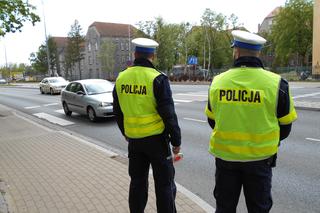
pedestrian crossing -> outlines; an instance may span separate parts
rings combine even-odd
[[[70,117],[66,117],[64,111],[60,102],[50,102],[52,103],[48,103],[37,105],[25,106],[24,109],[31,112],[32,115],[38,118],[48,121],[48,122],[62,126],[68,126],[76,124],[72,121],[72,116]],[[175,105],[183,104],[182,105],[193,103],[196,102],[207,101],[207,95],[203,92],[196,92],[194,93],[179,93],[173,94],[173,98]],[[75,113],[71,115],[75,116],[80,114]]]

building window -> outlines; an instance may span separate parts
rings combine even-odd
[[[90,57],[89,55],[88,60],[90,66],[92,64],[91,60],[91,56]]]
[[[129,43],[126,43],[126,49],[128,52],[129,48]]]
[[[90,53],[91,49],[91,43],[89,41],[88,46],[88,50]]]
[[[120,43],[121,47],[122,52],[124,49],[124,43],[120,42],[122,43]]]
[[[98,48],[98,44],[96,40],[95,45],[95,49],[97,52]]]

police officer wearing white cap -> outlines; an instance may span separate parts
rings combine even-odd
[[[209,152],[215,156],[216,169],[214,195],[216,202],[216,213],[235,213],[242,187],[244,192],[248,213],[266,213],[270,211],[273,203],[271,195],[272,168],[275,166],[279,143],[288,136],[291,130],[292,123],[297,117],[289,91],[289,84],[277,74],[265,70],[259,56],[261,50],[266,40],[258,35],[243,31],[236,30],[231,32],[234,38],[232,46],[233,50],[234,64],[232,68],[214,78],[210,88],[207,106],[205,111],[209,124],[213,128],[210,140]]]
[[[129,194],[129,204],[130,212],[135,213],[143,213],[148,199],[148,178],[150,163],[152,167],[155,185],[157,212],[164,213],[172,213],[176,212],[175,202],[176,188],[174,181],[175,172],[171,155],[170,142],[172,146],[172,151],[175,155],[180,152],[181,136],[168,79],[166,75],[156,70],[152,62],[154,58],[154,53],[158,43],[153,40],[145,38],[136,38],[131,41],[135,46],[135,58],[133,66],[128,68],[118,75],[113,93],[114,100],[113,104],[114,112],[117,118],[118,126],[128,142],[129,174],[131,178]]]

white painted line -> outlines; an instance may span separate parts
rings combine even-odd
[[[191,94],[179,93],[174,95],[188,96],[202,97],[208,97],[208,95],[203,95],[205,94],[201,95],[203,94]]]
[[[187,189],[181,185],[179,183],[175,182],[176,188],[177,186],[177,191],[181,192],[183,194],[194,202],[207,213],[211,213],[215,212],[215,208],[214,208],[209,204],[198,196]],[[153,172],[152,168],[150,168],[149,173],[149,175],[153,176]]]
[[[204,123],[208,122],[206,121],[197,119],[189,118],[183,118],[186,120],[194,121]]]
[[[189,100],[182,100],[174,99],[174,102],[176,102],[189,103],[193,101]]]
[[[176,182],[177,190],[179,191],[190,199],[197,204],[207,213],[211,213],[215,212],[215,208],[214,208],[206,202],[203,200],[198,196],[193,193],[181,185],[177,183]]]
[[[52,103],[48,104],[44,104],[43,106],[52,106],[60,104],[58,103]]]
[[[301,95],[295,96],[292,98],[294,99],[306,97],[317,96],[315,95],[320,95],[320,92],[316,92],[318,93],[313,93]]]
[[[315,141],[320,142],[320,139],[310,138],[306,138],[306,140]]]
[[[56,110],[54,111],[61,114],[65,114],[63,109],[58,109],[60,110]]]
[[[33,114],[33,115],[46,120],[52,123],[57,124],[63,126],[71,125],[75,123],[68,121],[64,119],[59,118],[46,113],[37,113]]]
[[[26,109],[33,109],[42,107],[38,105],[36,106],[23,107]]]

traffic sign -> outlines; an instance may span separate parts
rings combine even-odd
[[[197,57],[193,56],[189,56],[188,60],[188,64],[191,65],[197,65],[198,64]]]

